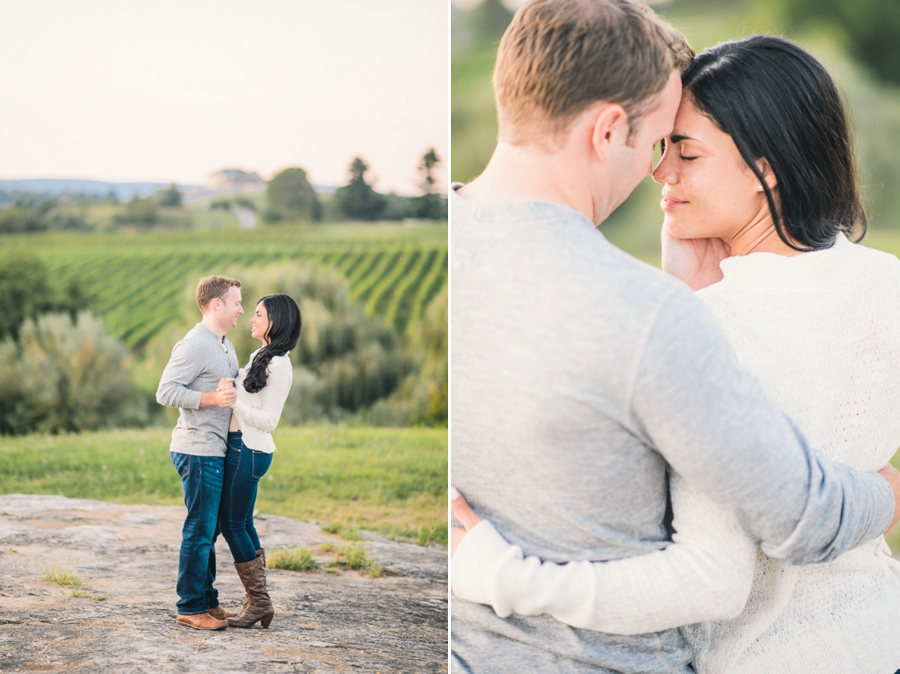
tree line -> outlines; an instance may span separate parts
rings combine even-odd
[[[354,157],[348,169],[348,182],[330,195],[319,195],[312,186],[304,169],[293,167],[282,170],[269,181],[266,194],[268,204],[262,214],[263,221],[270,223],[304,221],[310,222],[325,221],[329,222],[346,220],[363,221],[416,219],[447,220],[447,198],[437,190],[435,169],[441,161],[433,147],[422,157],[418,169],[420,194],[412,197],[377,192],[365,176],[371,167],[360,157]]]

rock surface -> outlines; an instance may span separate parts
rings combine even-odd
[[[0,672],[151,672],[158,674],[193,672],[447,672],[447,550],[399,543],[366,533],[362,543],[372,561],[384,568],[384,575],[376,579],[366,572],[320,569],[304,574],[270,568],[267,579],[277,612],[269,630],[232,628],[207,633],[176,625],[175,593],[183,507],[124,505],[54,496],[0,495]],[[317,525],[276,516],[258,515],[257,528],[270,556],[275,548],[309,548],[322,563],[335,556],[328,544],[337,549],[351,544],[321,531]],[[239,607],[244,594],[222,538],[217,545],[219,598],[225,608]],[[44,570],[68,571],[83,582],[75,588],[48,581]]]

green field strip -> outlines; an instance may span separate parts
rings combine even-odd
[[[419,286],[417,294],[413,302],[409,319],[406,328],[408,332],[410,326],[418,322],[426,308],[430,300],[441,288],[446,280],[447,251],[444,251],[441,261],[433,265],[432,269]]]
[[[164,317],[160,317],[153,321],[148,321],[144,323],[143,328],[136,326],[128,336],[126,342],[132,349],[139,349],[143,347],[154,337],[167,326],[179,320],[180,316],[174,311],[171,315]]]
[[[435,276],[431,283],[427,288],[422,300],[422,306],[423,312],[431,301],[441,290],[447,282],[447,270],[448,256],[446,251],[439,267],[441,273]]]
[[[381,284],[374,290],[367,303],[366,311],[370,314],[385,315],[398,285],[406,276],[410,275],[423,256],[420,250],[415,250],[406,256],[405,262],[397,265],[395,271],[384,278]]]
[[[344,250],[334,262],[333,265],[338,271],[342,271],[342,267],[353,254],[353,252],[349,250]]]
[[[123,271],[128,272],[128,280],[119,285],[116,291],[116,298],[109,304],[97,308],[106,313],[114,313],[118,307],[125,303],[129,306],[134,305],[134,297],[144,297],[159,291],[157,287],[172,276],[171,271],[186,263],[190,258],[185,256],[181,258],[167,257],[156,260],[146,270],[142,269],[140,274],[135,273],[127,267],[121,267]]]
[[[360,282],[380,263],[382,258],[386,256],[386,253],[380,251],[372,255],[366,255],[364,260],[348,278],[348,282],[351,289]]]
[[[395,294],[395,300],[384,314],[385,322],[393,326],[403,335],[411,316],[414,303],[421,285],[435,266],[439,254],[437,250],[432,250],[421,257],[421,262],[412,273],[407,274],[397,288]]]
[[[213,239],[209,234],[173,233],[28,235],[18,239],[29,242],[36,255],[45,263],[53,285],[61,289],[72,279],[79,279],[86,294],[92,298],[93,310],[111,334],[123,339],[131,348],[145,346],[169,324],[183,320],[180,307],[188,284],[194,283],[203,275],[291,261],[300,265],[333,267],[347,279],[352,296],[366,303],[366,312],[382,315],[399,330],[406,330],[446,280],[446,227],[395,229],[386,237],[380,225],[336,227],[337,237],[323,228],[298,231],[267,229],[263,232],[224,232]],[[343,238],[351,233],[360,240]]]
[[[337,269],[348,279],[363,261],[366,257],[366,252],[355,252],[350,254],[343,264]]]
[[[155,283],[151,282],[137,289],[122,300],[116,309],[105,313],[111,317],[135,315],[139,313],[144,313],[160,301],[156,298],[177,296],[183,287],[182,285],[170,277],[164,282]]]
[[[391,273],[400,262],[404,256],[404,252],[397,252],[392,254],[384,256],[378,266],[372,270],[366,278],[356,287],[351,289],[351,297],[362,302],[366,302],[373,291],[382,281],[385,277]]]

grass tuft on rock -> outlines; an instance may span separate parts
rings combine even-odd
[[[70,571],[58,570],[54,567],[47,567],[42,570],[42,576],[44,580],[61,585],[66,585],[76,587],[81,586],[83,581],[72,574]]]
[[[298,572],[308,572],[319,568],[319,565],[307,548],[301,548],[299,549],[277,549],[267,557],[267,567],[269,568],[286,570]]]

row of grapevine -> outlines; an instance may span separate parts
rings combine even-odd
[[[109,330],[133,348],[143,347],[169,325],[183,321],[180,311],[186,287],[202,275],[293,260],[299,264],[331,265],[347,278],[353,297],[363,303],[367,313],[379,315],[403,333],[418,320],[428,303],[447,281],[447,240],[438,243],[397,240],[323,240],[307,241],[297,235],[268,229],[265,237],[247,238],[239,246],[237,241],[214,241],[198,237],[181,241],[147,237],[142,245],[124,245],[120,238],[86,235],[77,238],[49,237],[38,251],[56,282],[63,284],[78,278],[92,299],[95,310]],[[269,231],[277,232],[274,239],[269,237]]]

